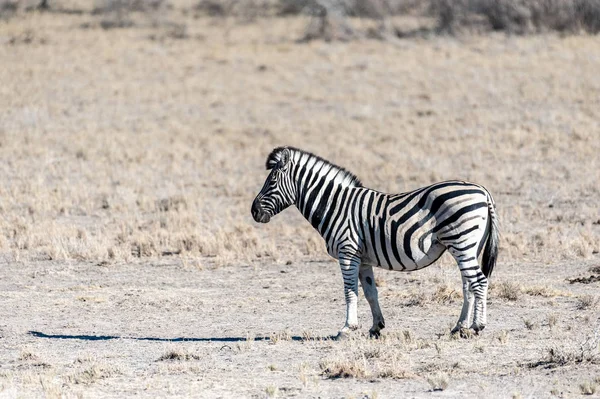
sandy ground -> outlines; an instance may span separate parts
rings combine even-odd
[[[387,327],[384,339],[370,340],[365,335],[370,324],[368,307],[363,299],[360,304],[361,331],[345,343],[328,340],[343,320],[344,309],[337,266],[331,262],[296,263],[291,265],[229,266],[203,270],[186,268],[176,261],[149,262],[109,266],[88,263],[3,264],[1,344],[2,397],[45,396],[120,397],[125,396],[264,397],[271,386],[283,397],[513,397],[572,397],[580,394],[580,383],[593,382],[600,372],[600,365],[587,362],[562,365],[551,363],[550,348],[577,355],[580,346],[599,324],[597,309],[578,309],[578,297],[597,293],[597,284],[570,284],[564,279],[589,274],[587,266],[579,262],[551,266],[531,264],[525,271],[519,265],[503,263],[497,274],[554,289],[541,295],[520,293],[515,301],[503,299],[494,290],[490,302],[490,326],[481,336],[464,339],[450,337],[449,330],[460,308],[460,298],[410,304],[417,292],[433,298],[437,284],[432,281],[454,281],[458,274],[450,265],[407,275],[382,271],[377,274]],[[325,378],[322,370],[335,361],[347,364],[358,362],[358,378]],[[448,384],[444,391],[434,392],[428,380],[441,372]],[[392,377],[379,376],[387,371]]]
[[[197,17],[182,4],[153,16],[133,15],[127,28],[102,29],[117,16],[91,13],[80,1],[65,2],[68,13],[21,13],[0,23],[0,341],[0,397],[356,397],[572,397],[600,391],[599,309],[600,195],[600,45],[597,37],[548,35],[525,37],[497,35],[417,38],[387,42],[362,40],[345,43],[296,43],[306,19],[259,19],[251,21]],[[501,222],[500,258],[491,285],[488,326],[481,336],[459,338],[448,335],[461,309],[460,277],[449,256],[422,272],[405,274],[376,271],[386,326],[382,340],[368,340],[369,310],[364,298],[359,301],[360,330],[346,342],[328,340],[342,326],[344,315],[342,284],[338,266],[326,256],[321,239],[293,208],[260,227],[252,221],[248,208],[266,176],[263,160],[273,147],[286,144],[312,151],[355,172],[366,186],[397,193],[444,179],[466,179],[485,185],[495,197]]]

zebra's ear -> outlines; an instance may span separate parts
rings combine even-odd
[[[288,164],[290,156],[290,152],[288,148],[284,147],[279,147],[274,149],[271,153],[267,159],[266,165],[266,169],[269,170],[275,168],[284,168]]]

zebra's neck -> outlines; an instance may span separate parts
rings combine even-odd
[[[352,188],[361,186],[359,180],[351,173],[318,157],[310,156],[306,157],[307,154],[299,154],[295,167],[296,190],[296,207],[318,232],[323,235],[329,226],[336,210],[336,205],[346,196],[345,192]]]

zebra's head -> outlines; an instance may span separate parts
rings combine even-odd
[[[291,152],[289,148],[285,147],[280,147],[273,150],[267,159],[266,164],[266,169],[271,170],[261,190],[256,197],[252,204],[251,211],[254,220],[261,223],[268,223],[273,215],[274,216],[295,202],[296,198],[296,185],[292,177],[291,169]]]

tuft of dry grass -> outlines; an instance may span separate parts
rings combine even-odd
[[[386,367],[380,370],[377,374],[378,378],[391,379],[398,379],[396,380],[405,379],[410,379],[415,378],[415,374],[404,369],[400,367],[390,366],[392,367]]]
[[[328,378],[364,378],[368,376],[364,361],[333,359],[331,360],[326,360],[319,363],[322,375]]]
[[[502,345],[506,345],[508,343],[510,335],[509,335],[508,331],[502,329],[498,335],[498,340]]]
[[[199,360],[202,358],[197,355],[178,348],[179,349],[169,349],[156,360],[159,361],[180,361]]]
[[[521,289],[525,294],[532,296],[539,296],[549,298],[560,296],[570,296],[573,294],[566,292],[562,291],[554,288],[550,286],[544,286],[538,285],[540,286],[526,286]]]
[[[579,310],[584,310],[593,309],[597,306],[598,302],[598,298],[596,296],[592,295],[584,295],[579,297],[578,296],[576,307]]]
[[[504,281],[493,285],[491,291],[495,293],[497,297],[510,301],[517,301],[521,292],[520,286],[515,283],[507,281]]]
[[[592,381],[584,381],[579,385],[580,391],[582,395],[593,395],[597,392],[598,388],[596,382]]]
[[[18,358],[21,361],[38,361],[39,359],[38,355],[35,354],[29,350],[25,349],[23,350],[22,350]]]
[[[66,377],[67,381],[75,384],[79,384],[88,385],[98,381],[99,380],[111,377],[120,375],[121,371],[116,367],[111,365],[105,364],[98,364],[98,363],[89,366],[82,370],[68,376]]]
[[[276,332],[272,332],[269,336],[269,342],[275,344],[276,344],[283,341],[291,341],[292,339],[292,335],[290,331],[288,330],[284,330],[282,331]]]
[[[443,391],[448,387],[450,379],[448,374],[443,372],[437,372],[432,374],[427,377],[427,381],[430,386],[432,391]]]
[[[530,367],[537,367],[541,366],[547,368],[554,368],[570,364],[585,363],[593,363],[595,364],[600,362],[600,326],[598,326],[584,340],[576,345],[567,343],[559,347],[555,346],[548,348],[544,359],[529,364]]]
[[[279,394],[279,388],[273,385],[270,385],[265,388],[265,392],[268,398],[274,398],[278,396]]]
[[[548,325],[550,328],[551,329],[555,327],[558,321],[558,315],[554,313],[547,315],[547,319]]]
[[[432,294],[431,301],[435,303],[448,304],[453,303],[462,296],[460,292],[451,287],[448,283],[437,287],[435,292]]]
[[[533,330],[537,328],[538,327],[538,323],[532,321],[528,319],[524,319],[524,323],[526,328],[529,330]]]

